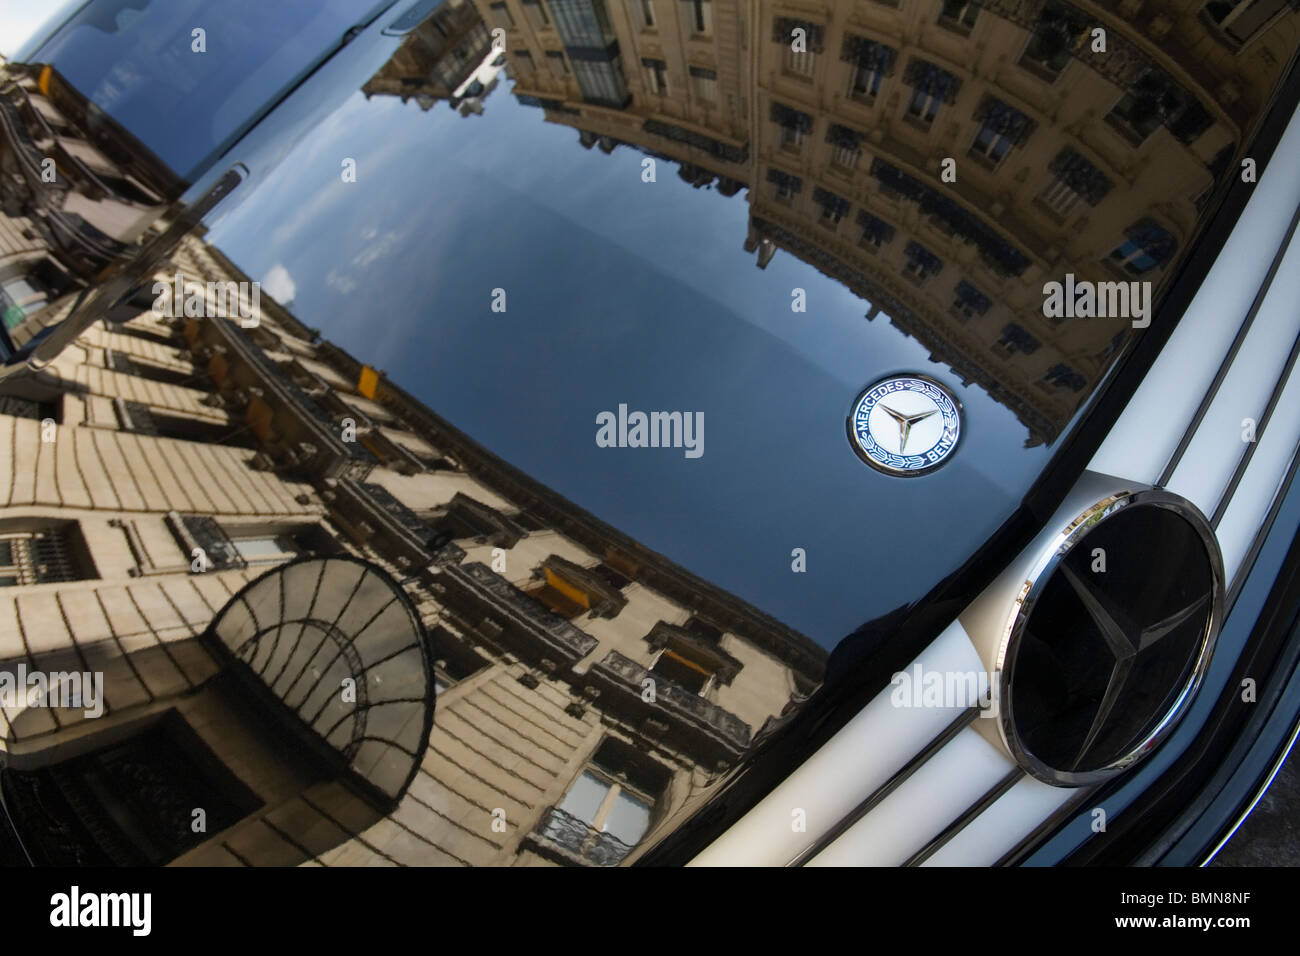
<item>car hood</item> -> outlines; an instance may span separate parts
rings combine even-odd
[[[207,239],[297,317],[413,395],[487,449],[631,538],[830,649],[850,632],[918,602],[974,558],[1019,509],[1116,363],[1137,339],[1174,321],[1160,306],[1256,118],[1246,97],[1228,109],[1150,62],[1075,55],[1073,89],[1104,79],[1131,89],[1119,103],[1055,96],[1050,50],[1027,46],[1017,71],[979,95],[982,45],[894,62],[889,42],[843,29],[835,60],[818,25],[805,24],[828,72],[850,62],[888,78],[891,99],[872,100],[871,73],[854,73],[850,95],[819,98],[804,87],[783,38],[759,34],[717,70],[691,66],[661,96],[648,76],[664,61],[608,45],[596,59],[580,36],[559,37],[577,77],[516,28],[500,83],[465,101],[453,92],[498,54],[476,9],[462,2],[427,20],[386,12],[288,96],[211,167],[213,176],[237,162],[252,174],[208,222]],[[891,375],[920,373],[947,388],[961,406],[961,442],[941,468],[903,478],[870,468],[855,452],[845,423],[863,390]],[[679,413],[696,427],[692,447],[607,447],[600,424],[640,413]],[[1120,315],[1074,315],[1075,282],[1131,284],[1135,301]],[[988,29],[1001,40],[1040,28],[1006,12]],[[448,17],[461,17],[460,46],[448,48]]]
[[[404,91],[401,51],[365,77],[215,224],[208,239],[306,323],[397,383],[494,453],[622,532],[830,649],[855,628],[921,599],[968,560],[1017,509],[1086,402],[1138,331],[1132,314],[1055,320],[1045,316],[1046,283],[1068,278],[1148,282],[1156,305],[1195,229],[1195,197],[1216,183],[1205,159],[1182,157],[1183,183],[1153,175],[1109,183],[1111,228],[1075,244],[1061,231],[1098,212],[1086,203],[1074,214],[1045,211],[1041,191],[1061,176],[1034,169],[1035,184],[988,205],[972,159],[963,156],[954,186],[888,135],[845,171],[824,158],[829,146],[808,137],[799,154],[781,149],[775,111],[753,116],[738,133],[672,127],[650,107],[584,108],[537,96],[542,80],[518,76],[489,95],[474,114]],[[845,429],[854,401],[870,384],[900,373],[923,373],[952,391],[964,415],[960,445],[942,468],[903,479],[871,469],[855,453]],[[600,416],[673,411],[702,425],[695,448],[601,447]],[[1121,266],[1136,232],[1148,225],[1170,241],[1156,269],[1140,275]],[[828,198],[843,195],[853,210],[834,225],[822,215]],[[1070,147],[1061,129],[1035,131],[1062,140],[1042,153],[1050,166]],[[791,203],[778,194],[781,175],[803,180]],[[928,253],[938,267],[919,279],[908,265]],[[863,238],[875,220],[890,234],[878,249]],[[1181,209],[1186,229],[1151,213],[1158,207]],[[819,137],[842,117],[828,110],[815,119]],[[780,101],[760,90],[750,110]]]

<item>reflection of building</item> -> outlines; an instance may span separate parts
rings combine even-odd
[[[486,26],[469,0],[453,0],[440,6],[408,34],[397,51],[374,76],[361,87],[367,97],[375,95],[397,96],[404,102],[413,98],[423,110],[428,110],[441,100],[453,100],[456,92],[481,64],[491,48],[491,37]]]
[[[744,41],[743,0],[714,0],[623,2],[619,0],[550,0],[546,3],[516,0],[475,0],[493,27],[506,30],[506,49],[516,80],[514,91],[521,101],[544,109],[548,120],[576,127],[586,148],[597,144],[608,153],[622,142],[678,163],[682,177],[699,186],[717,179],[719,190],[730,196],[749,179],[750,81],[743,54]]]
[[[761,7],[765,33],[759,40],[756,162],[748,249],[769,243],[787,249],[849,285],[906,332],[917,337],[939,360],[1013,409],[1030,429],[1031,443],[1052,439],[1129,332],[1129,317],[1053,320],[1043,316],[1043,285],[1069,274],[1095,283],[1150,281],[1158,288],[1197,224],[1198,207],[1229,160],[1250,112],[1214,105],[1221,92],[1199,58],[1174,63],[1167,48],[1139,38],[1123,18],[1051,1],[1026,5],[966,3],[822,5],[815,15],[804,5],[769,2]],[[1105,29],[1106,54],[1092,53],[1095,28]],[[807,52],[793,53],[791,38],[801,28],[807,38]],[[1260,94],[1273,80],[1260,76]],[[759,250],[761,266],[773,250]]]
[[[7,87],[0,95],[0,205],[5,217],[0,235],[0,312],[8,345],[20,350],[45,325],[46,306],[130,255],[139,241],[152,237],[154,222],[167,206],[163,197],[178,191],[177,181],[108,119],[96,116],[94,143],[85,134],[88,103],[51,68],[5,67]]]
[[[765,725],[816,686],[825,654],[815,645],[596,520],[480,447],[383,377],[362,395],[362,366],[263,295],[261,325],[248,331],[222,318],[160,319],[147,312],[122,325],[92,327],[54,363],[65,390],[52,404],[0,410],[0,447],[13,450],[0,470],[0,583],[20,585],[0,591],[0,671],[103,671],[108,712],[96,719],[68,709],[4,706],[4,799],[29,850],[51,860],[225,863],[615,863],[700,802]],[[429,746],[413,783],[396,808],[375,805],[312,762],[267,715],[248,710],[197,635],[237,589],[269,567],[304,553],[362,556],[400,579],[427,627],[440,692]],[[174,259],[187,276],[205,281],[244,278],[214,251],[190,239]],[[195,806],[206,810],[207,833],[190,829]],[[194,548],[203,548],[209,569],[195,573]]]
[[[1066,276],[1097,283],[1150,281],[1157,290],[1169,278],[1221,176],[1232,168],[1291,48],[1300,18],[1281,2],[1182,3],[1183,12],[1146,10],[1141,0],[1096,4],[1063,2],[807,2],[764,0],[751,19],[749,6],[717,0],[568,0],[564,3],[476,0],[485,17],[505,31],[520,100],[544,109],[547,120],[576,127],[584,147],[628,145],[681,163],[681,178],[729,193],[750,185],[751,221],[746,244],[763,267],[781,247],[849,286],[941,361],[1017,412],[1036,444],[1053,438],[1130,331],[1129,317],[1053,320],[1043,316],[1043,284]],[[601,26],[601,71],[622,70],[596,84],[581,78],[563,24],[568,16]],[[954,159],[955,182],[943,178],[944,159]]]

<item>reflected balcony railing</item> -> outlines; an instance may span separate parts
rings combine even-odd
[[[545,812],[530,836],[530,843],[573,864],[595,866],[614,866],[626,858],[633,848],[609,833],[596,830],[589,824],[557,807],[552,807]]]
[[[444,566],[440,575],[444,601],[452,609],[471,621],[480,618],[492,621],[500,631],[492,638],[528,660],[550,659],[572,665],[591,651],[597,645],[597,639],[585,633],[565,618],[557,614],[481,562]]]
[[[659,674],[653,674],[643,666],[617,652],[612,651],[587,671],[588,683],[600,690],[599,701],[603,710],[618,710],[627,718],[641,721],[644,728],[663,725],[663,740],[703,761],[712,760],[720,764],[731,764],[749,747],[752,731],[750,726],[734,714]],[[648,702],[644,694],[647,679],[654,682],[654,700]]]

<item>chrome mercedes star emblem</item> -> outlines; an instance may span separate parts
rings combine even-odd
[[[1210,599],[1208,592],[1159,621],[1146,626],[1138,625],[1106,596],[1105,592],[1078,575],[1068,564],[1062,563],[1061,570],[1098,630],[1108,650],[1114,659],[1105,690],[1087,733],[1070,769],[1077,769],[1108,722],[1138,658],[1163,638],[1173,632],[1202,610]]]
[[[869,464],[885,473],[902,476],[916,475],[935,469],[950,456],[959,439],[961,422],[960,406],[950,392],[936,381],[920,375],[900,375],[877,382],[858,397],[848,421],[849,435],[855,452]]]

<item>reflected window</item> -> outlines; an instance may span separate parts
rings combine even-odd
[[[194,388],[195,384],[205,378],[205,374],[196,370],[191,362],[174,366],[161,365],[140,356],[112,349],[104,349],[104,367],[113,371],[163,384]]]
[[[691,693],[704,696],[713,685],[715,676],[711,669],[693,660],[681,651],[668,648],[661,648],[648,672],[668,680]]]
[[[38,261],[15,264],[6,268],[0,274],[0,314],[6,331],[13,332],[35,313],[60,296],[74,288],[74,280],[53,259],[45,258]]]
[[[783,69],[786,74],[803,77],[811,77],[814,73],[817,55],[823,51],[824,28],[808,21],[784,17],[774,19],[773,34],[773,41],[781,45],[783,49],[782,60]],[[800,36],[795,30],[802,31],[801,49],[795,50],[796,37]]]
[[[814,200],[820,208],[820,225],[834,229],[847,214],[850,207],[849,201],[824,189],[816,188],[813,194]]]
[[[1201,18],[1210,25],[1214,34],[1235,49],[1245,46],[1258,36],[1289,8],[1288,0],[1214,0],[1202,7]]]
[[[698,100],[708,103],[714,103],[717,99],[717,72],[714,70],[691,66],[689,70],[693,94]]]
[[[944,0],[938,19],[938,23],[948,29],[963,35],[969,35],[978,17],[982,4],[982,0]]]
[[[994,350],[1004,357],[1009,358],[1017,354],[1029,355],[1034,353],[1040,346],[1039,341],[1030,333],[1017,323],[1008,323],[1003,329],[1000,337],[994,344]]]
[[[996,163],[1000,162],[1009,151],[1012,145],[1010,138],[998,132],[990,126],[986,124],[979,132],[972,147],[972,151]]]
[[[943,104],[954,100],[960,88],[960,80],[952,74],[925,60],[914,59],[909,63],[904,80],[913,90],[907,109],[907,116],[914,122],[927,128],[931,125]]]
[[[33,277],[19,276],[9,279],[0,281],[0,311],[5,329],[13,329],[23,322],[26,317],[46,304],[47,300],[47,291]]]
[[[0,587],[11,587],[92,579],[96,577],[80,528],[74,521],[60,525],[13,533],[0,533]]]
[[[683,0],[687,13],[688,29],[691,34],[697,36],[706,36],[711,33],[712,23],[712,0]]]
[[[724,633],[723,629],[694,614],[686,623],[682,625],[682,629],[711,644],[718,645]]]
[[[1048,0],[1041,12],[1019,62],[1020,66],[1049,82],[1054,81],[1069,62],[1076,46],[1085,33],[1087,26],[1087,21],[1082,13],[1073,7]]]
[[[138,434],[206,444],[217,444],[253,450],[258,447],[251,426],[228,417],[223,420],[192,417],[167,409],[119,399],[114,399],[114,411],[121,429]]]
[[[1095,207],[1107,194],[1112,186],[1110,180],[1088,160],[1072,148],[1066,146],[1048,166],[1053,178],[1037,198],[1040,204],[1058,219],[1062,219],[1073,211],[1082,202]]]
[[[915,119],[919,120],[927,125],[933,121],[942,103],[941,99],[929,91],[918,89],[913,91],[913,96],[908,109],[908,114]]]
[[[991,306],[991,301],[987,296],[966,280],[962,279],[958,282],[954,292],[955,297],[951,309],[954,315],[963,323],[974,317],[985,314]]]
[[[1125,233],[1125,239],[1113,250],[1108,258],[1110,263],[1131,275],[1139,276],[1165,265],[1177,247],[1177,242],[1170,233],[1149,219],[1144,219],[1129,227]]]
[[[796,151],[801,148],[807,135],[812,130],[813,120],[811,115],[773,101],[771,108],[771,120],[778,125],[780,147]]]
[[[555,19],[555,26],[566,47],[580,49],[593,53],[606,50],[618,41],[604,0],[550,0],[550,10]]]
[[[603,562],[588,569],[590,573],[613,588],[620,591],[632,584],[632,579],[616,568]]]
[[[1067,390],[1078,393],[1086,387],[1087,382],[1084,376],[1070,366],[1062,363],[1058,363],[1049,368],[1038,384],[1046,391]]]
[[[941,272],[943,265],[942,260],[918,242],[910,241],[905,249],[906,264],[903,273],[919,283]]]
[[[767,175],[768,181],[773,184],[773,195],[779,201],[787,205],[793,202],[795,197],[802,187],[802,180],[797,176],[775,169],[769,169]]]
[[[544,579],[539,583],[525,589],[525,593],[545,605],[550,611],[567,619],[572,620],[588,612],[589,608],[584,597],[552,575]]]
[[[534,61],[530,52],[526,50],[516,50],[513,54],[516,59],[517,65],[524,74],[529,75],[534,72]]]
[[[7,769],[3,777],[3,800],[20,826],[23,844],[38,866],[161,866],[235,825],[262,806],[262,801],[245,786],[173,709],[134,736],[55,763],[26,770]],[[194,832],[193,807],[203,807],[207,828]]]
[[[1201,104],[1175,81],[1161,70],[1152,68],[1145,71],[1106,116],[1106,122],[1135,147],[1139,146],[1161,126],[1167,127],[1173,135],[1185,144],[1191,143],[1213,124],[1213,119]]]
[[[472,539],[479,544],[491,543],[495,546],[512,548],[526,532],[507,515],[459,491],[450,502],[438,509],[418,516],[425,526],[427,548],[434,551],[453,541]]]
[[[575,779],[562,799],[538,824],[535,834],[563,852],[569,861],[597,865],[614,865],[623,860],[648,832],[655,816],[655,810],[670,776],[668,770],[621,741],[606,739]]]
[[[982,124],[970,148],[970,154],[995,167],[1013,147],[1022,144],[1034,130],[1036,125],[1027,115],[994,97],[985,97],[975,115],[975,119]]]
[[[845,38],[841,59],[850,65],[850,76],[848,94],[850,98],[869,103],[875,100],[884,78],[892,73],[896,57],[895,51],[886,45],[849,33]]]
[[[646,72],[646,82],[650,91],[658,95],[666,95],[669,91],[665,61],[651,58],[642,58],[641,63]]]
[[[643,29],[652,29],[656,27],[656,18],[654,4],[654,0],[634,0],[634,5],[637,15],[636,20]]]
[[[624,86],[621,57],[616,56],[612,61],[573,61],[573,71],[577,79],[585,101],[617,108],[621,108],[627,104],[629,98]]]
[[[832,148],[831,155],[831,164],[850,170],[855,168],[861,156],[861,145],[864,135],[848,127],[838,124],[832,124],[828,127],[826,139]]]
[[[63,423],[63,406],[62,395],[58,400],[49,402],[38,402],[13,396],[0,396],[0,416],[31,419],[41,423],[46,419],[51,419],[58,423]]]
[[[298,555],[299,550],[292,540],[286,535],[250,533],[241,533],[235,529],[230,536],[236,550],[247,564],[274,564],[289,560]]]
[[[858,211],[857,222],[863,229],[859,244],[871,251],[877,250],[892,240],[895,234],[895,228],[882,220],[864,211]]]

